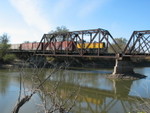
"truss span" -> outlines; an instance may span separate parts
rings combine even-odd
[[[144,31],[134,31],[129,40],[123,52],[125,55],[130,55],[140,57],[145,56],[149,56],[150,54],[150,30],[146,30]]]
[[[35,52],[36,55],[55,56],[67,56],[90,57],[94,56],[92,57],[114,57],[118,50],[121,51],[122,51],[118,44],[117,43],[109,32],[109,31],[102,29],[98,28],[100,29],[85,30],[69,32],[62,33],[58,33],[44,34]],[[108,53],[108,48],[111,48],[112,52],[113,53]],[[114,47],[112,44],[112,43],[116,45],[114,49]]]

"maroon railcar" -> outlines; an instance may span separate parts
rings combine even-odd
[[[75,50],[75,46],[73,41],[63,41],[59,42],[52,42],[48,43],[48,45],[46,49],[46,50],[50,50],[55,51],[53,50],[59,51],[63,51],[67,50],[71,51]]]
[[[75,46],[73,41],[63,41],[62,45],[62,49],[65,50],[71,51],[75,50]]]
[[[48,45],[46,49],[47,50],[54,50],[52,51],[57,50],[62,50],[62,42],[52,42],[48,43]]]
[[[75,45],[73,41],[63,41],[59,42],[54,42],[46,43],[42,43],[36,42],[38,43],[25,43],[21,44],[21,50],[36,50],[38,47],[38,50],[50,50],[55,51],[53,50],[58,51],[67,51],[65,50],[71,51],[75,50]],[[45,47],[47,48],[44,48]]]
[[[43,49],[45,50],[55,50],[56,46],[55,47],[56,43],[57,42],[51,42],[49,43],[45,43],[43,44],[48,46],[45,46],[47,47]],[[47,44],[48,44],[49,45],[47,45]]]
[[[32,50],[32,43],[23,43],[22,46],[22,50]]]
[[[40,43],[25,43],[21,44],[21,50],[36,50],[39,44]],[[41,43],[38,49],[38,50],[42,50],[42,46]]]
[[[36,42],[36,43],[32,43],[32,50],[36,50],[37,48],[38,47],[38,50],[42,50],[42,46],[43,44],[41,44],[39,42]],[[40,45],[39,45],[40,44]],[[39,46],[39,47],[38,46]]]
[[[60,51],[59,50],[63,51],[67,50],[72,51],[75,49],[75,45],[74,45],[73,41],[64,41],[60,42],[55,42],[55,43],[50,45],[50,47],[53,51],[55,47],[56,51]],[[52,43],[53,43],[53,42],[52,41]],[[55,46],[54,47],[54,45],[55,45]]]
[[[55,44],[56,50],[62,50],[62,43],[64,42],[56,42]]]

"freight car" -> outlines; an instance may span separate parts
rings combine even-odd
[[[11,44],[10,49],[13,50],[36,50],[39,44],[40,43],[23,43],[21,44]]]
[[[21,48],[21,44],[11,44],[10,49],[13,50],[20,50]]]
[[[103,53],[107,51],[106,50],[105,43],[104,42],[98,43],[99,42],[91,43],[77,43],[73,41],[61,41],[59,42],[40,43],[39,42],[33,43],[28,43],[16,44],[12,44],[10,49],[17,50],[25,50],[32,51],[37,49],[38,47],[38,50],[54,51],[59,52],[59,51],[63,52],[61,51],[67,51],[65,50],[72,52],[70,51],[74,51],[78,49],[78,50],[83,49],[81,48],[88,50],[86,51],[93,53],[91,52],[95,52],[95,54],[98,50],[102,53],[103,51]]]
[[[71,51],[75,49],[75,45],[73,43],[75,42],[71,41],[63,41],[61,42],[57,42],[43,43],[35,42],[37,43],[29,43],[15,44],[11,44],[11,45],[10,49],[15,50],[36,50],[38,47],[38,50],[67,50]]]
[[[39,44],[39,42],[35,42],[33,43],[25,43],[21,44],[21,50],[36,50]],[[41,44],[39,48],[42,50],[42,46]]]
[[[51,50],[62,51],[66,50],[71,51],[75,50],[75,45],[73,43],[75,42],[71,41],[62,41],[60,42],[51,42],[49,43],[47,48],[46,49],[47,50]],[[45,45],[47,44],[43,44],[43,46]],[[43,48],[44,49],[45,51],[45,48]]]

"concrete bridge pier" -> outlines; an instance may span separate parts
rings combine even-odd
[[[130,57],[118,57],[116,60],[116,64],[115,64],[113,73],[107,78],[111,78],[124,79],[138,79],[146,77],[145,75],[142,75],[134,72],[134,66],[133,65]]]
[[[122,58],[116,59],[116,65],[115,63],[113,74],[134,74],[133,66],[130,58],[128,57],[124,57]]]

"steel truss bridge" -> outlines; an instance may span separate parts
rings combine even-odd
[[[59,33],[44,34],[36,50],[13,51],[13,53],[20,53],[25,54],[23,53],[28,53],[41,56],[58,56],[77,57],[91,57],[110,58],[117,58],[121,56],[124,57],[145,57],[150,56],[150,30],[140,31],[134,31],[129,40],[127,44],[124,49],[121,49],[121,48],[117,42],[109,32],[108,30],[102,29],[98,28],[100,29],[85,30],[69,32]],[[91,43],[99,43],[99,44],[96,49],[93,50],[88,48],[93,44]],[[65,49],[63,47],[63,41],[66,41],[66,45],[67,45]],[[100,43],[104,43],[106,47],[102,48],[100,44]],[[73,50],[70,50],[70,49],[72,45],[75,47]],[[84,44],[87,43],[86,47],[85,48]],[[56,43],[59,42],[59,45]],[[80,45],[80,47],[77,46]]]
[[[93,29],[91,30],[74,31],[72,32],[60,33],[44,34],[36,51],[35,52],[36,55],[53,56],[64,56],[83,57],[97,57],[110,58],[114,58],[119,57],[116,55],[120,54],[121,56],[138,57],[145,57],[150,55],[150,30],[142,31],[134,31],[129,40],[123,51],[116,41],[109,32],[109,31],[102,29]],[[61,39],[61,37],[65,38],[66,41],[68,41],[68,48],[67,48],[64,50],[62,50],[62,46],[60,43],[59,51],[58,51],[54,48],[58,48],[56,44],[56,43],[60,37]],[[100,47],[100,43],[96,51],[89,50],[89,46],[94,42],[98,42],[101,43],[101,42],[105,43],[105,52],[101,51],[102,48]],[[71,44],[70,42],[73,42],[75,49],[74,51],[69,51],[69,48]],[[53,44],[54,49],[47,50],[50,44]],[[85,42],[86,41],[88,41],[89,42],[87,46],[85,47],[82,46]],[[41,46],[43,46],[43,50],[39,50],[40,45]],[[80,48],[77,47],[77,44],[81,44],[81,46]],[[111,49],[111,51],[108,50]]]

